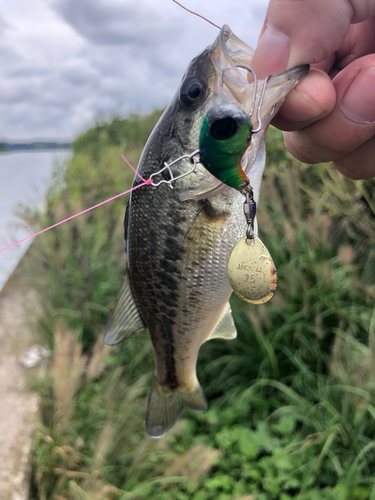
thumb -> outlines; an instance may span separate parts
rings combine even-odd
[[[321,62],[337,51],[342,41],[348,32],[352,22],[359,22],[375,15],[375,0],[270,0],[269,6],[259,42],[252,60],[252,67],[262,79],[269,74],[277,74],[299,64],[309,64]]]

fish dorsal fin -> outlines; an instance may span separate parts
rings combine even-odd
[[[237,332],[232,315],[230,305],[228,301],[225,308],[223,313],[215,327],[212,331],[207,339],[208,340],[215,338],[222,338],[227,340],[231,340],[236,338]]]
[[[128,271],[126,269],[116,300],[115,305],[108,323],[104,337],[104,343],[108,345],[115,345],[139,332],[145,328],[132,295],[130,287]]]

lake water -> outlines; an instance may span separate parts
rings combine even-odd
[[[52,173],[56,164],[63,164],[65,160],[71,156],[71,150],[48,150],[47,151],[23,152],[0,154],[0,250],[26,237],[30,234],[22,225],[22,221],[16,217],[15,212],[21,203],[28,206],[41,206],[51,181]],[[0,253],[0,291],[31,243],[32,239]]]

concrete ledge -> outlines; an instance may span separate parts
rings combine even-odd
[[[30,450],[35,423],[39,420],[39,396],[28,389],[27,381],[35,372],[23,367],[19,362],[23,352],[37,341],[33,328],[40,314],[37,297],[23,276],[24,263],[22,260],[0,293],[0,500],[27,500],[29,495],[30,473]]]

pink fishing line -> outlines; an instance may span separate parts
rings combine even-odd
[[[123,154],[121,155],[124,160],[128,165],[142,181],[146,184],[152,184],[152,180],[150,179],[146,180],[136,171],[125,157]]]
[[[96,208],[106,203],[111,201],[145,185],[152,185],[152,179],[145,180],[131,165],[122,154],[122,157],[139,178],[144,182],[126,191],[112,197],[89,208],[82,211],[59,222],[38,232],[19,241],[7,247],[0,250],[0,253],[13,247],[27,240],[43,233],[68,221],[79,216]]]

